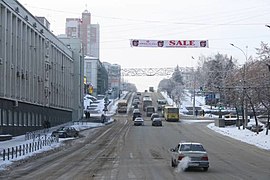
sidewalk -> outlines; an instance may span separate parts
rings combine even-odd
[[[88,129],[100,127],[107,125],[115,121],[111,117],[115,112],[116,108],[116,104],[117,100],[113,100],[108,107],[109,112],[106,112],[107,120],[102,124],[101,118],[101,114],[91,114],[89,118],[85,118],[75,121],[70,122],[46,129],[36,131],[28,133],[24,135],[14,137],[10,140],[0,141],[0,170],[3,170],[9,165],[13,162],[29,157],[33,156],[33,155],[59,147],[63,145],[62,143],[63,141],[72,139],[74,138],[59,138],[51,137],[52,132],[60,127],[65,126],[70,126],[75,128],[79,131],[82,131]]]

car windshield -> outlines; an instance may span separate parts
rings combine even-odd
[[[180,151],[205,151],[205,150],[202,145],[198,144],[182,144],[180,148]]]

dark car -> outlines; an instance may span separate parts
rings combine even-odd
[[[152,126],[162,126],[162,122],[161,118],[154,118],[152,121]]]
[[[151,118],[152,121],[154,118],[159,118],[159,114],[157,113],[152,113]]]
[[[73,127],[61,127],[55,131],[52,132],[51,136],[56,137],[58,136],[60,138],[77,137],[79,136],[79,131],[77,130]]]
[[[134,109],[133,112],[133,121],[136,119],[134,118],[141,117],[141,113],[139,109]]]

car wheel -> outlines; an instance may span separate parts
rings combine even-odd
[[[204,167],[203,169],[204,171],[208,171],[208,167]]]

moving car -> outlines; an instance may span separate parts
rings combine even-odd
[[[202,144],[194,142],[183,142],[185,143],[180,143],[174,148],[172,148],[170,149],[171,153],[171,163],[172,167],[176,167],[185,157],[185,161],[187,161],[187,167],[185,168],[203,168],[204,171],[207,171],[209,167],[209,164],[208,155]]]
[[[52,132],[51,136],[55,137],[58,136],[60,138],[74,137],[78,137],[79,135],[79,131],[78,131],[73,127],[61,127],[55,131]]]
[[[134,124],[136,126],[141,126],[142,125],[143,126],[144,125],[144,121],[142,117],[137,117],[136,119],[135,117]]]
[[[151,118],[152,121],[154,118],[159,118],[159,114],[157,113],[152,113]]]
[[[139,109],[134,109],[133,112],[133,121],[136,119],[134,118],[141,117],[141,113]]]
[[[152,126],[162,126],[162,122],[161,118],[154,118],[152,122]]]

